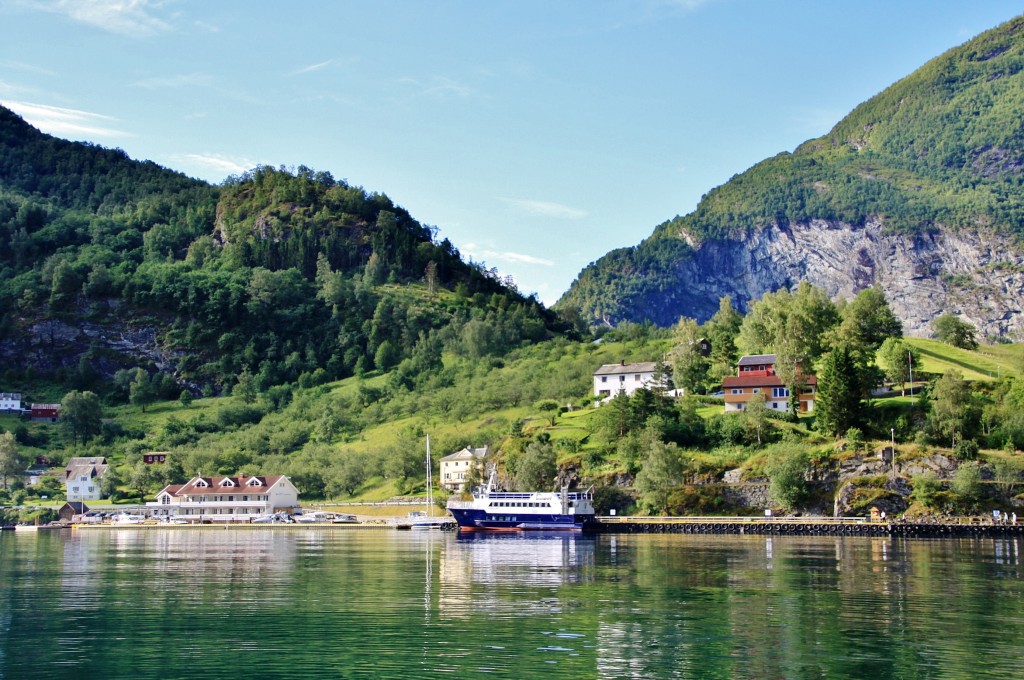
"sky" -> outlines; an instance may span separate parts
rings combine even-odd
[[[0,101],[47,134],[104,145],[214,183],[262,164],[310,167],[387,196],[457,246],[464,256],[514,278],[520,290],[552,305],[583,269],[610,250],[637,244],[665,220],[691,212],[705,193],[754,164],[825,133],[854,107],[945,51],[1021,13],[1019,0],[861,0],[854,2],[763,0],[289,0],[0,0]]]

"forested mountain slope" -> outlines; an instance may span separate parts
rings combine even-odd
[[[285,382],[315,383],[411,361],[410,376],[439,363],[442,350],[484,355],[500,353],[525,341],[547,337],[553,318],[536,300],[522,296],[494,271],[462,260],[457,250],[382,194],[371,193],[321,172],[260,167],[215,187],[149,163],[130,160],[123,152],[57,139],[39,132],[10,111],[0,108],[0,375],[6,389],[18,389],[20,382],[41,374],[68,386],[103,390],[117,370],[139,368],[158,376],[166,397],[183,387],[195,392],[218,393],[234,385],[239,374],[251,375],[260,390]]]
[[[708,193],[693,213],[667,221],[640,245],[613,251],[585,268],[556,307],[579,307],[593,322],[650,321],[667,326],[683,315],[705,320],[717,309],[719,296],[730,295],[741,309],[766,292],[807,279],[837,296],[850,296],[867,286],[880,285],[910,334],[927,334],[931,320],[945,310],[961,314],[987,335],[1012,334],[1024,329],[1024,256],[1021,248],[1024,220],[1024,18],[1017,18],[940,56],[855,109],[826,135],[762,162]]]

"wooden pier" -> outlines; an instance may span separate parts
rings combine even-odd
[[[985,523],[971,518],[946,522],[918,522],[906,520],[876,521],[860,518],[796,517],[601,517],[586,526],[585,530],[596,533],[621,534],[636,533],[725,534],[745,535],[860,536],[926,538],[961,537],[1024,537],[1024,525],[1014,524]]]

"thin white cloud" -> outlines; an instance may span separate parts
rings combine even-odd
[[[173,161],[178,164],[199,168],[226,175],[241,174],[255,167],[258,163],[242,158],[234,158],[218,154],[204,153],[206,154],[188,153],[173,156]]]
[[[558,219],[574,220],[586,218],[589,213],[583,210],[557,203],[537,200],[502,198],[502,200],[521,212],[533,216]]]
[[[158,89],[203,86],[208,86],[212,85],[214,81],[212,75],[201,73],[194,73],[192,74],[180,74],[172,76],[154,77],[148,78],[134,82],[131,86],[147,89]]]
[[[323,69],[329,66],[335,62],[334,58],[325,61],[305,66],[291,72],[290,75],[300,75],[315,72]]]
[[[220,27],[201,20],[197,20],[192,23],[196,28],[209,33],[220,33]]]
[[[172,25],[155,15],[165,2],[161,0],[40,0],[24,3],[38,9],[66,15],[72,19],[110,32],[133,37],[143,37],[170,30]]]
[[[497,261],[520,264],[527,264],[545,266],[553,266],[557,263],[551,260],[530,255],[508,251],[499,251],[486,248],[477,244],[470,243],[460,247],[460,251],[466,255],[474,259],[488,262]]]
[[[5,59],[7,60],[0,60],[0,67],[23,71],[38,74],[52,76],[57,74],[54,71],[34,65],[14,60]]]
[[[415,91],[415,97],[427,97],[440,100],[445,100],[453,98],[464,98],[473,94],[473,88],[467,85],[443,76],[433,76],[428,81],[423,81],[413,78],[403,78],[399,80],[400,83],[411,86]]]
[[[130,133],[107,126],[109,122],[117,122],[116,118],[100,114],[73,109],[15,101],[0,101],[5,106],[21,116],[28,122],[44,132],[58,136],[80,138],[115,138],[132,136]]]

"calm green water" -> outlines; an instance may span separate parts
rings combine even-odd
[[[1024,572],[1021,542],[984,540],[906,541],[852,538],[641,536],[505,536],[465,539],[452,534],[276,529],[262,531],[122,530],[0,535],[0,678],[412,678],[437,676],[531,678],[1010,678],[1024,675]]]

